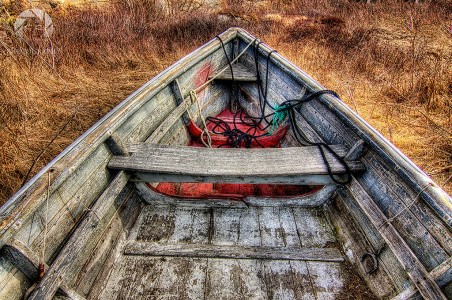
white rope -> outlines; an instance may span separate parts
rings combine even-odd
[[[202,122],[204,128],[201,134],[201,141],[206,147],[211,148],[212,148],[211,139],[211,137],[207,127],[205,119],[202,114],[200,102],[195,91],[191,90],[189,93],[189,95],[192,101],[197,103],[198,113]],[[204,135],[206,136],[207,142],[205,141],[204,140]],[[189,113],[189,117],[194,121],[191,117]],[[188,113],[189,109],[187,109]]]

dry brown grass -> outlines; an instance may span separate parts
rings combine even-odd
[[[218,11],[232,17],[226,21],[219,21],[215,12],[204,13],[202,8],[180,12],[173,10],[171,17],[164,17],[153,9],[153,0],[133,1],[121,0],[112,5],[97,7],[64,7],[48,8],[56,28],[52,41],[54,52],[49,51],[49,44],[41,41],[33,41],[28,45],[14,37],[10,29],[15,17],[26,6],[17,2],[2,9],[0,37],[0,165],[0,202],[5,200],[17,190],[25,179],[36,172],[104,114],[151,77],[202,43],[231,26],[241,26],[257,35],[329,88],[338,91],[344,101],[400,148],[451,194],[452,137],[451,133],[452,55],[450,24],[451,5],[446,2],[428,2],[418,5],[402,2],[385,2],[369,5],[353,2],[340,2],[329,0],[244,1],[224,0]],[[28,177],[28,171],[38,157],[37,161]],[[58,132],[56,139],[48,146]]]

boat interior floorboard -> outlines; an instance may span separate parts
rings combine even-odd
[[[129,299],[135,297],[141,299],[337,299],[346,298],[353,294],[355,299],[373,299],[372,293],[368,290],[365,283],[352,270],[341,251],[339,245],[322,209],[295,207],[247,207],[235,208],[208,206],[187,206],[161,203],[157,205],[145,205],[126,239],[117,250],[116,259],[107,278],[103,278],[107,283],[101,293],[94,298],[104,299]]]

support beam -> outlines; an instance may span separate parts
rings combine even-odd
[[[168,256],[181,257],[204,258],[218,258],[241,259],[292,260],[327,261],[328,262],[343,262],[344,258],[337,248],[297,248],[275,247],[265,247],[261,246],[255,247],[249,247],[228,245],[194,244],[173,244],[163,245],[158,243],[140,242],[131,242],[125,246],[124,255],[155,256]]]

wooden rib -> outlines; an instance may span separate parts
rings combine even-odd
[[[427,299],[446,299],[446,298],[431,276],[406,243],[379,208],[376,204],[354,177],[353,178],[348,188],[361,208],[377,229],[388,245],[397,257],[418,290],[423,297]]]
[[[450,258],[438,266],[430,272],[431,277],[441,286],[443,286],[451,282],[452,270],[452,258]],[[410,287],[392,299],[393,300],[404,300],[409,299],[413,296],[415,295],[418,290],[414,286],[410,286]]]
[[[210,258],[250,259],[266,259],[289,260],[328,261],[326,262],[342,262],[344,260],[339,250],[335,248],[296,248],[274,247],[249,247],[230,245],[215,245],[207,244],[203,245],[189,244],[169,244],[163,245],[158,243],[140,242],[131,242],[125,246],[124,255],[152,256],[162,256]]]
[[[82,252],[87,251],[87,245],[93,234],[99,231],[99,223],[108,223],[108,220],[104,220],[115,200],[128,182],[129,176],[123,172],[120,172],[105,190],[96,203],[74,232],[57,257],[44,277],[36,287],[28,299],[43,299],[48,300],[52,299],[55,293],[61,285],[63,279],[70,270],[73,262],[78,255]]]

